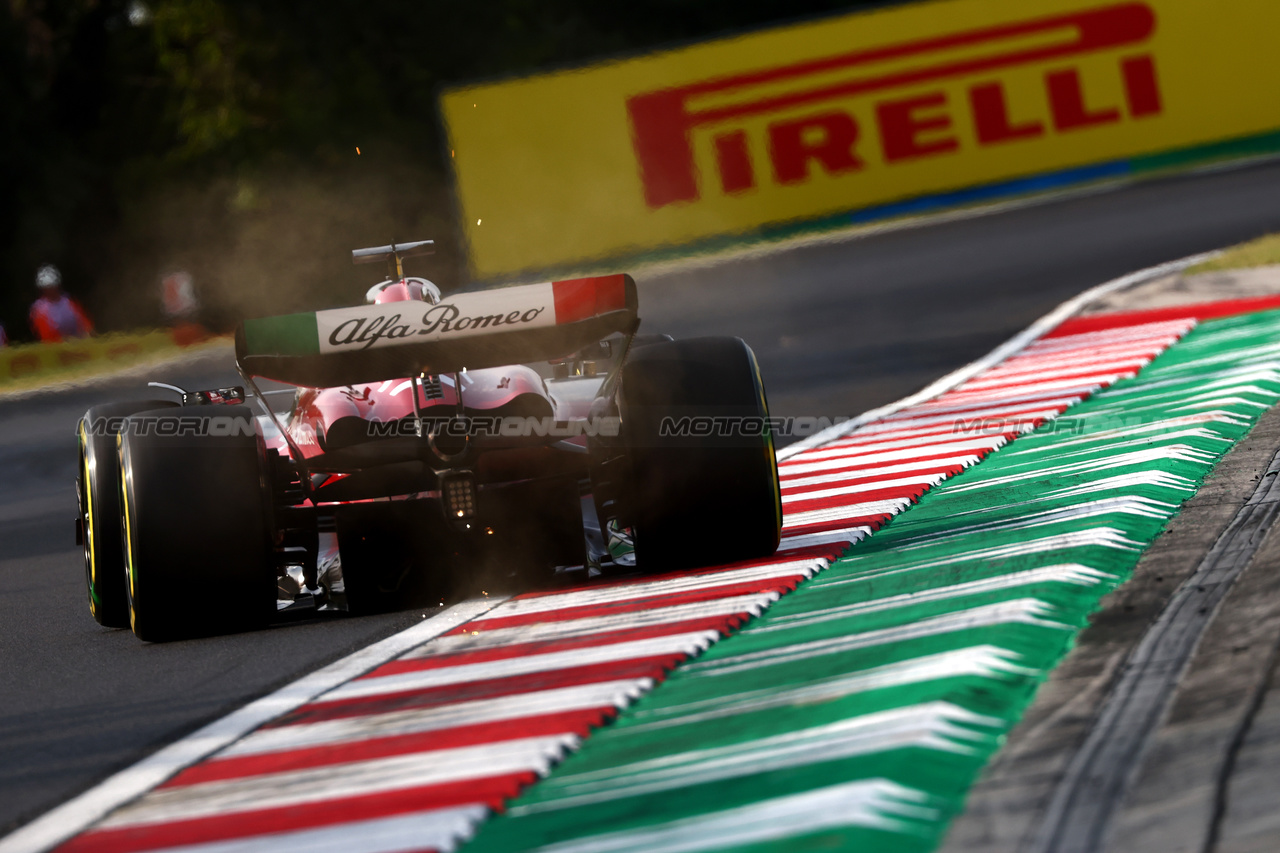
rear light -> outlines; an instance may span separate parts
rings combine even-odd
[[[471,473],[449,475],[441,479],[441,492],[446,514],[454,520],[463,521],[474,519],[477,514],[478,504],[476,484]]]

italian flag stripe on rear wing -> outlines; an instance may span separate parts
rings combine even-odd
[[[245,321],[243,325],[246,351],[252,354],[268,354],[302,356],[320,353],[315,313],[300,313]]]
[[[613,311],[627,310],[627,275],[612,275],[599,277],[552,282],[554,297],[556,322],[560,324],[584,319]]]

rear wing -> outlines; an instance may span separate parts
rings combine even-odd
[[[435,374],[544,360],[568,355],[615,332],[632,332],[637,318],[636,286],[630,275],[612,275],[456,294],[436,304],[405,301],[246,320],[236,330],[236,362],[245,373],[291,384],[313,387],[334,387],[424,374]]]

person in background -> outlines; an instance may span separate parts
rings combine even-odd
[[[0,323],[0,347],[4,347],[8,345],[8,341],[7,336],[5,332],[4,326]]]
[[[41,294],[33,304],[30,311],[30,322],[33,330],[41,342],[54,343],[68,339],[89,336],[93,331],[92,323],[81,306],[61,289],[61,274],[55,265],[47,264],[38,269],[35,282]]]

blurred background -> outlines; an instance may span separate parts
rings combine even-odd
[[[634,0],[625,4],[581,0],[374,0],[254,2],[250,0],[3,0],[0,13],[0,320],[13,343],[32,339],[26,312],[35,296],[34,271],[45,262],[61,267],[66,290],[86,305],[100,332],[145,327],[161,322],[160,281],[180,269],[192,275],[206,324],[221,331],[243,316],[350,303],[367,281],[348,261],[350,248],[433,237],[441,250],[422,270],[447,288],[459,285],[463,267],[437,103],[441,85],[524,73],[882,3],[853,0]]]

